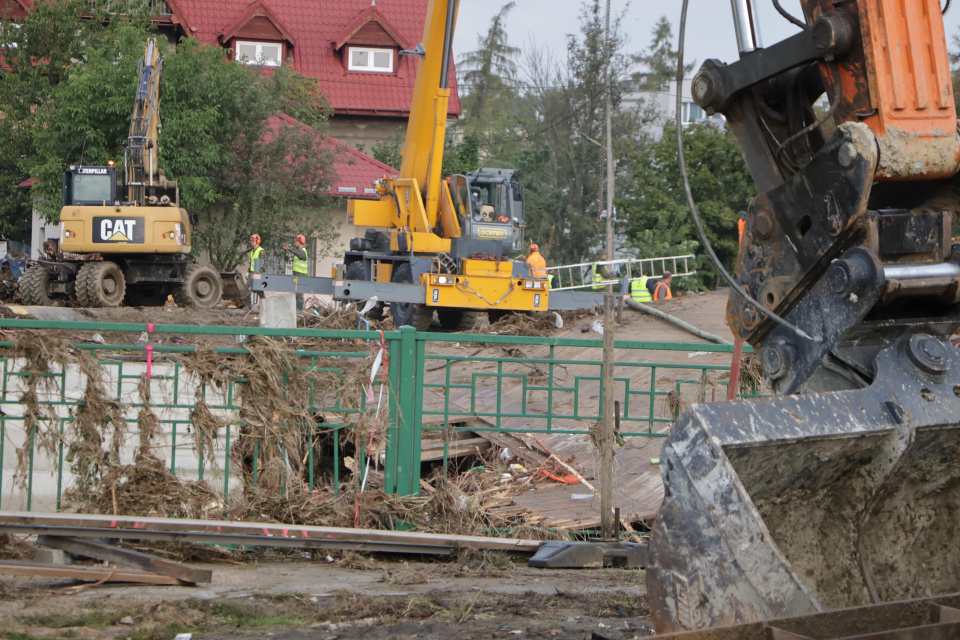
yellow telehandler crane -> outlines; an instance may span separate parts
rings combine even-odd
[[[371,227],[362,238],[354,238],[344,259],[344,270],[333,279],[263,274],[252,286],[258,291],[290,291],[333,295],[336,299],[378,299],[380,305],[389,304],[395,326],[411,325],[423,330],[430,326],[435,311],[443,329],[470,330],[480,312],[486,312],[492,321],[509,312],[588,308],[602,302],[602,294],[579,291],[550,292],[546,275],[534,275],[527,264],[504,256],[524,250],[524,190],[511,169],[483,168],[463,175],[441,176],[449,97],[452,47],[458,7],[457,0],[430,0],[421,46],[404,54],[423,56],[418,67],[399,174],[376,181],[377,201],[353,199],[348,204],[348,221],[355,225]]]
[[[178,305],[208,308],[220,302],[223,288],[220,274],[210,267],[197,264],[191,259],[191,226],[197,222],[197,215],[179,207],[179,193],[176,181],[168,180],[159,165],[159,99],[162,63],[156,39],[149,38],[139,67],[136,94],[128,137],[124,145],[124,173],[118,180],[117,167],[73,165],[63,175],[63,206],[60,216],[61,236],[57,245],[46,251],[46,257],[26,271],[19,284],[23,303],[49,306],[63,304],[73,295],[85,307],[115,307],[124,302],[130,305],[162,305],[172,293]]]
[[[384,228],[389,231],[369,230],[364,238],[354,239],[344,261],[346,279],[398,283],[418,283],[426,287],[426,295],[416,303],[391,302],[391,313],[396,326],[408,324],[425,330],[431,323],[434,309],[443,328],[467,330],[473,326],[478,310],[494,314],[512,311],[546,310],[549,304],[548,282],[545,276],[535,277],[526,264],[503,258],[507,253],[523,251],[524,195],[521,184],[513,180],[514,170],[486,168],[445,179],[441,174],[450,88],[451,52],[458,7],[458,0],[430,0],[423,37],[423,58],[418,68],[399,175],[376,182],[379,200],[350,200],[347,219],[355,225]]]

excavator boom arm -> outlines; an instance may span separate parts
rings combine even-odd
[[[162,181],[158,164],[159,147],[158,140],[160,127],[159,106],[159,98],[162,63],[156,38],[150,38],[147,43],[144,56],[139,65],[137,87],[128,137],[125,146],[125,182],[127,190],[127,201],[142,206]]]
[[[941,7],[937,0],[801,0],[806,26],[802,32],[765,50],[757,43],[752,0],[733,1],[742,59],[728,65],[709,59],[693,81],[694,99],[709,113],[724,113],[761,194],[749,206],[734,275],[738,285],[787,324],[779,323],[732,290],[727,324],[758,351],[767,384],[779,397],[689,410],[673,427],[660,455],[666,495],[651,536],[647,574],[651,614],[658,632],[734,624],[960,591],[960,552],[951,537],[960,503],[960,359],[948,340],[960,325],[960,250],[950,240],[960,206],[960,146]],[[814,108],[824,92],[830,103],[825,111]]]

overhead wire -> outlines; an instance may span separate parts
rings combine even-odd
[[[693,197],[686,165],[683,144],[683,128],[681,123],[682,109],[682,92],[678,90],[675,103],[675,125],[678,153],[678,162],[685,194],[693,222],[701,242],[716,270],[735,292],[761,313],[777,323],[807,340],[819,342],[820,338],[812,338],[800,329],[764,306],[756,300],[736,282],[723,266],[707,237],[696,207]],[[677,82],[679,87],[683,87],[684,73],[684,54],[687,16],[689,0],[683,0],[680,23],[677,56]]]

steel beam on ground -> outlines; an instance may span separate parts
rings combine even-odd
[[[58,578],[66,578],[94,582],[104,581],[109,582],[129,582],[159,585],[185,585],[189,584],[172,577],[147,572],[119,569],[114,569],[97,566],[81,566],[53,565],[27,562],[5,561],[0,561],[0,574],[13,575],[22,575]]]
[[[50,535],[40,535],[37,541],[38,545],[65,551],[75,555],[81,555],[98,560],[127,566],[157,574],[169,576],[190,583],[209,583],[212,579],[212,571],[208,569],[197,569],[184,564],[137,551],[120,548],[91,540]]]
[[[417,546],[425,548],[444,548],[448,550],[455,547],[526,553],[534,553],[540,545],[539,541],[533,540],[363,529],[268,523],[129,516],[0,511],[0,530],[29,530],[33,533],[71,536],[79,534],[48,530],[68,528],[88,538],[84,531],[96,530],[94,537],[119,538],[118,530],[130,531],[132,537],[147,538],[150,533],[167,533],[235,535],[254,537],[259,541],[310,541],[320,543],[352,543]]]

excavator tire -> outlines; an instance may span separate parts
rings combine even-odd
[[[65,299],[57,294],[51,294],[49,285],[55,277],[42,266],[38,265],[29,268],[20,279],[19,284],[20,295],[24,304],[42,306],[59,306],[65,304]]]
[[[427,306],[410,303],[391,303],[391,314],[394,324],[398,328],[405,325],[414,327],[419,331],[425,331],[429,330],[433,317],[433,309]],[[412,270],[409,263],[404,263],[394,269],[392,281],[399,283],[413,283]]]
[[[445,309],[438,309],[437,313],[440,324],[443,329],[456,332],[463,332],[472,330],[476,323],[478,316],[478,312],[473,310]]]
[[[109,261],[89,262],[81,267],[78,273],[76,283],[76,296],[82,307],[119,307],[125,296],[126,291],[124,274],[117,264]]]
[[[186,269],[184,280],[173,292],[174,299],[178,306],[208,309],[213,307],[221,301],[223,287],[219,273],[211,267],[191,263]]]
[[[167,286],[141,285],[133,288],[128,288],[125,300],[126,306],[149,307],[163,306],[167,300],[171,290]]]

